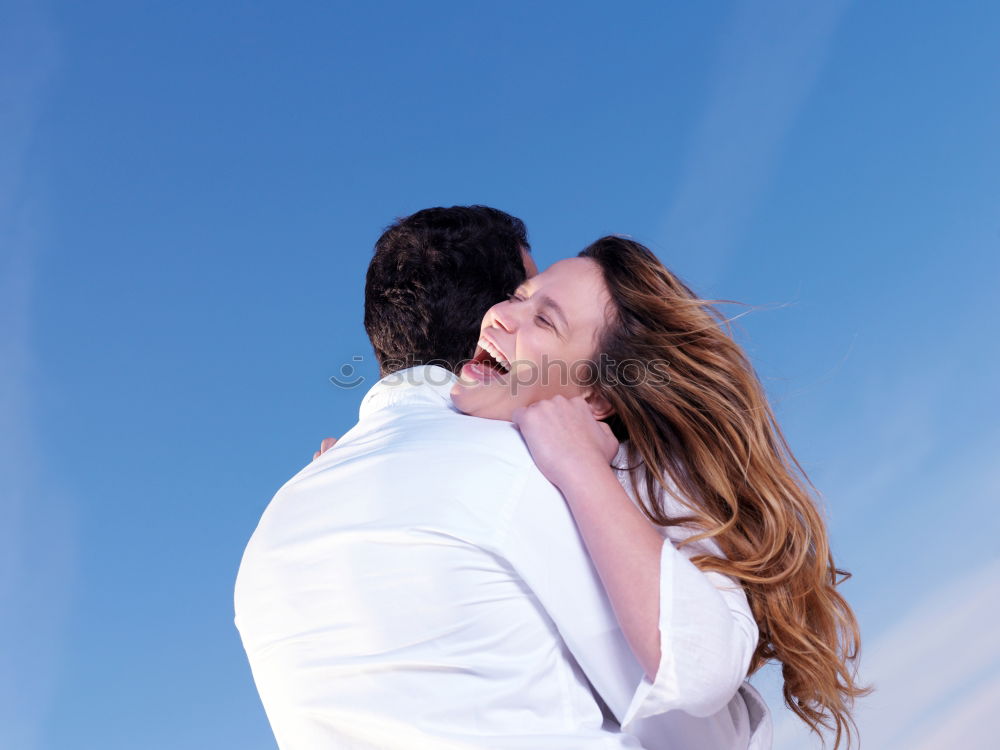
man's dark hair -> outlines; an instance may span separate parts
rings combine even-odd
[[[520,248],[529,249],[524,222],[506,213],[484,205],[428,208],[396,221],[379,238],[366,276],[364,325],[375,351],[382,377],[406,367],[434,363],[456,372],[473,354],[478,340],[481,321],[488,308],[508,297],[527,277]]]

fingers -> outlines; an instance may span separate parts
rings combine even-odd
[[[337,441],[337,439],[330,437],[321,440],[321,445],[319,450],[314,452],[312,460],[316,460],[318,458],[324,453],[335,445]]]

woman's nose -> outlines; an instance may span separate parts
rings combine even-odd
[[[516,328],[516,315],[513,310],[513,305],[509,300],[496,305],[493,309],[493,322],[496,326],[501,328],[508,332],[513,332]]]

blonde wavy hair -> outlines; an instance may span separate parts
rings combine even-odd
[[[858,730],[851,715],[855,699],[872,691],[856,682],[861,634],[854,614],[837,587],[851,575],[834,564],[824,520],[809,490],[816,490],[790,450],[748,357],[731,336],[729,323],[710,300],[700,299],[644,246],[627,238],[610,236],[597,241],[578,254],[599,264],[614,307],[587,377],[615,411],[606,421],[627,446],[628,469],[635,487],[644,486],[643,514],[662,527],[682,525],[701,531],[680,544],[713,537],[728,559],[702,554],[691,559],[700,569],[729,575],[742,582],[761,634],[748,673],[752,674],[771,659],[782,663],[784,702],[822,739],[821,727],[835,732],[834,750],[845,740],[849,748]],[[692,514],[671,518],[655,499],[672,487],[664,472],[681,494],[677,498]],[[622,363],[660,363],[654,376],[623,378]]]

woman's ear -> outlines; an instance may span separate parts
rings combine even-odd
[[[584,397],[595,419],[601,420],[613,414],[614,410],[610,403],[601,395],[596,390],[592,389]]]

